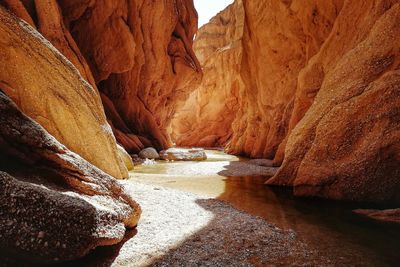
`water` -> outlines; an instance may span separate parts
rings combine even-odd
[[[351,203],[336,202],[319,199],[294,198],[289,189],[268,187],[263,184],[269,177],[255,176],[228,177],[220,174],[235,161],[245,160],[216,151],[207,151],[209,159],[205,162],[160,162],[154,165],[143,166],[137,166],[133,174],[133,179],[143,182],[177,189],[219,199],[228,202],[236,208],[254,215],[259,216],[283,229],[295,231],[297,238],[308,244],[312,248],[318,250],[321,255],[332,260],[332,265],[336,265],[357,266],[400,266],[400,225],[377,222],[352,213],[354,208],[370,208],[370,206]]]

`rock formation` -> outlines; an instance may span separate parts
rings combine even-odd
[[[400,69],[400,3],[396,1],[373,1],[363,8],[353,1],[346,1],[336,21],[332,34],[325,43],[323,51],[324,55],[331,55],[335,60],[330,60],[328,66],[318,62],[322,56],[316,56],[311,64],[322,68],[320,74],[323,80],[311,107],[290,134],[286,147],[285,159],[278,173],[269,183],[274,184],[293,185],[296,195],[317,196],[339,199],[363,201],[400,203]],[[355,29],[353,24],[362,29],[349,34],[349,38],[345,45],[339,46],[338,38]],[[300,100],[304,95],[306,88],[300,92]]]
[[[25,1],[4,0],[3,5],[38,29],[56,48],[72,62],[86,80],[95,88],[99,89],[108,120],[118,141],[130,153],[137,153],[145,147],[153,146],[159,149],[168,148],[171,144],[167,129],[176,108],[201,81],[201,68],[192,50],[192,41],[197,28],[197,16],[192,0],[169,0],[164,3],[147,1],[99,1],[57,0],[36,1],[30,4]]]
[[[245,20],[240,63],[223,65],[215,52],[208,57],[202,57],[212,50],[213,39],[224,40],[224,35],[219,35],[215,23],[220,19],[224,22],[233,20],[223,20],[225,14],[233,14],[230,7],[201,29],[195,43],[201,61],[206,65],[204,83],[187,102],[187,109],[180,111],[177,117],[180,123],[173,122],[178,144],[196,146],[223,144],[218,142],[222,136],[230,137],[225,149],[230,153],[274,160],[274,165],[282,165],[276,176],[270,180],[269,184],[294,186],[296,195],[318,196],[339,199],[379,202],[399,202],[400,171],[399,126],[399,108],[400,94],[398,85],[399,53],[399,33],[398,0],[351,1],[341,0],[319,1],[243,1]],[[229,92],[220,81],[225,81],[223,73],[233,73],[239,71],[244,85],[236,92]],[[237,101],[235,107],[227,110],[233,111],[216,127],[214,122],[219,116],[212,106],[223,106],[231,102],[231,96]],[[209,42],[211,48],[204,49],[203,42]],[[208,81],[210,91],[205,90]]]
[[[83,79],[75,67],[46,40],[33,29],[21,21],[13,17],[0,6],[0,56],[1,60],[0,69],[0,84],[5,92],[21,109],[25,113],[41,125],[60,142],[93,164],[114,177],[123,178],[128,176],[127,170],[119,156],[115,140],[106,119],[98,92]]]
[[[194,44],[194,50],[202,66],[204,75],[201,85],[193,92],[183,106],[178,111],[175,115],[171,125],[172,135],[172,139],[180,146],[223,147],[231,136],[232,132],[231,124],[235,117],[239,104],[238,95],[244,84],[239,76],[242,57],[242,50],[241,39],[243,35],[244,13],[241,1],[237,1],[216,16],[207,24],[198,30]]]
[[[192,50],[192,41],[197,28],[197,14],[194,8],[192,0],[169,0],[162,3],[157,1],[97,1],[61,0],[59,3],[64,15],[65,20],[75,40],[90,66],[97,85],[100,90],[106,113],[118,141],[131,153],[136,153],[145,147],[152,146],[158,149],[167,148],[172,144],[166,130],[172,116],[179,102],[186,99],[191,89],[200,81],[201,75],[200,66]]]
[[[25,261],[31,265],[69,260],[81,257],[97,246],[116,244],[121,241],[125,233],[125,227],[135,227],[140,215],[140,207],[124,192],[124,188],[114,179],[62,145],[43,128],[35,122],[23,114],[18,108],[7,96],[0,92],[0,161],[0,260],[4,264],[17,258],[18,262]]]

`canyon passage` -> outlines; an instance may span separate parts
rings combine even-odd
[[[400,243],[400,0],[234,0],[199,28],[199,17],[212,10],[213,1],[173,0],[158,1],[126,0],[0,0],[0,266],[398,266]]]

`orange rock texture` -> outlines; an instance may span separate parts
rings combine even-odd
[[[205,77],[201,87],[188,99],[187,108],[178,113],[179,122],[174,133],[178,144],[192,145],[221,145],[229,138],[226,148],[228,152],[252,157],[273,159],[275,165],[282,165],[277,175],[270,180],[269,184],[294,186],[295,194],[349,200],[383,202],[388,201],[399,203],[400,159],[399,106],[400,96],[398,75],[399,63],[399,18],[398,13],[400,0],[351,1],[347,0],[329,0],[257,1],[243,1],[245,19],[240,64],[222,64],[216,52],[207,58],[201,55],[212,52],[214,38],[223,43],[225,35],[220,35],[215,24],[220,19],[224,25],[223,15],[233,11],[230,7],[201,29],[195,43],[196,51],[204,67]],[[226,88],[224,73],[239,73],[244,84],[231,92]],[[223,106],[233,102],[229,99],[236,99],[235,107],[229,109],[231,114],[221,113],[211,106]],[[226,121],[213,123],[224,114]],[[204,49],[202,43],[209,42],[210,48]]]
[[[118,141],[130,153],[137,153],[144,147],[153,146],[159,149],[168,148],[171,144],[167,128],[178,104],[187,98],[190,92],[201,81],[201,68],[192,49],[193,37],[197,30],[197,16],[192,0],[169,0],[162,3],[155,1],[103,1],[57,0],[34,1],[4,0],[3,5],[38,29],[58,50],[72,62],[82,75],[94,88],[98,88],[108,120]]]
[[[130,153],[135,153],[144,147],[151,146],[161,149],[171,146],[171,141],[167,132],[167,128],[178,103],[186,99],[192,87],[199,83],[201,78],[201,69],[192,49],[193,37],[197,30],[197,14],[191,0],[145,1],[98,1],[63,0],[58,1],[63,12],[66,23],[76,42],[89,64],[102,98],[107,116],[117,139]]]
[[[233,135],[227,147],[228,152],[247,156],[273,159],[287,133],[300,71],[306,66],[308,62],[319,50],[330,33],[341,6],[341,1],[281,1],[271,1],[243,1],[246,18],[243,39],[243,59],[241,69],[241,75],[245,85],[239,94],[240,103],[236,117],[232,125]]]
[[[400,1],[373,1],[363,2],[362,9],[357,1],[345,1],[337,18],[331,34],[318,55],[314,57],[309,66],[302,74],[302,79],[296,97],[295,111],[302,113],[307,106],[300,103],[312,89],[317,92],[311,106],[289,136],[285,152],[285,159],[278,173],[268,183],[273,184],[293,185],[296,195],[310,195],[349,200],[400,203],[400,68]],[[291,120],[297,120],[300,114],[295,112]],[[321,80],[311,82],[311,77]]]
[[[238,96],[239,92],[243,87],[243,83],[240,77],[240,71],[242,56],[242,50],[241,39],[243,35],[244,17],[244,13],[243,6],[241,1],[237,1],[214,17],[210,22],[199,29],[194,44],[194,51],[202,66],[204,75],[201,85],[193,92],[185,103],[183,107],[179,108],[171,124],[172,138],[178,146],[223,147],[232,135],[232,130],[231,125],[234,119],[238,106]]]
[[[4,9],[0,7],[0,57],[1,61],[0,68],[0,84],[3,90],[21,109],[25,113],[45,128],[51,134],[70,149],[104,171],[117,178],[123,178],[128,176],[127,170],[118,152],[115,138],[107,121],[98,92],[85,81],[74,66],[46,40],[33,29],[21,21],[14,18]]]

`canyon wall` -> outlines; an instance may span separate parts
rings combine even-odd
[[[195,41],[196,52],[204,67],[205,78],[200,88],[193,93],[186,104],[186,108],[178,113],[174,120],[173,126],[178,144],[194,146],[224,145],[229,153],[273,159],[276,166],[282,165],[278,173],[268,183],[274,185],[291,185],[297,195],[312,196],[361,201],[398,203],[400,186],[399,111],[400,92],[398,84],[399,54],[399,0],[351,1],[347,0],[269,1],[236,1],[235,5],[243,4],[245,19],[243,37],[237,36],[241,40],[240,55],[231,63],[228,56],[222,57],[217,44],[224,44],[228,29],[235,27],[229,23],[242,16],[230,6],[201,29]],[[232,91],[231,82],[235,79],[243,81],[243,85]],[[221,105],[228,113],[218,112]],[[224,25],[225,32],[219,29],[217,25]],[[233,74],[227,81],[225,74]]]
[[[88,62],[101,95],[107,116],[119,143],[123,145],[129,153],[138,153],[143,147],[152,146],[158,149],[163,149],[172,145],[166,129],[178,104],[187,98],[189,93],[201,79],[201,69],[192,49],[193,37],[197,30],[197,14],[194,8],[192,0],[170,0],[162,2],[156,1],[98,1],[58,0],[65,20],[78,46]]]
[[[362,201],[400,203],[400,69],[400,1],[371,1],[367,2],[345,1],[331,34],[318,55],[314,57],[302,74],[296,96],[295,111],[292,116],[293,125],[305,112],[303,117],[290,133],[286,146],[284,161],[278,173],[267,183],[282,185],[292,185],[296,195],[309,196],[320,196],[329,198]],[[308,110],[309,102],[302,100],[307,97],[313,102]],[[310,92],[317,92],[315,99]],[[310,81],[313,76],[317,78]]]
[[[210,22],[199,29],[193,47],[197,57],[202,65],[204,75],[200,86],[193,92],[185,103],[174,116],[171,126],[172,134],[172,138],[178,146],[223,147],[232,135],[232,130],[231,125],[237,111],[239,103],[238,96],[239,92],[244,85],[240,77],[240,71],[242,56],[242,48],[241,39],[243,35],[244,17],[244,13],[242,1],[237,1],[228,7],[210,20]]]
[[[245,85],[239,93],[240,104],[238,108],[238,112],[232,126],[234,134],[226,148],[228,152],[247,156],[274,159],[278,149],[288,132],[289,122],[294,103],[294,97],[296,90],[300,71],[306,66],[308,61],[317,53],[331,31],[337,15],[342,5],[341,1],[281,1],[243,1],[246,16],[243,40],[243,59],[241,69],[241,75]]]
[[[3,90],[21,109],[25,113],[44,127],[51,134],[70,149],[104,171],[118,178],[128,178],[128,172],[121,159],[118,152],[115,139],[107,122],[98,92],[85,81],[74,66],[47,41],[34,30],[27,25],[21,26],[10,17],[4,9],[0,7],[1,17],[0,34],[1,38],[0,43],[0,84]]]
[[[69,0],[22,1],[4,0],[3,5],[32,25],[64,55],[71,61],[81,74],[100,94],[109,123],[118,142],[130,153],[138,153],[143,147],[152,146],[161,149],[172,146],[167,129],[177,106],[187,98],[189,94],[201,80],[201,67],[192,49],[193,37],[197,30],[197,16],[192,0],[169,0],[162,3],[151,1],[91,1]]]

